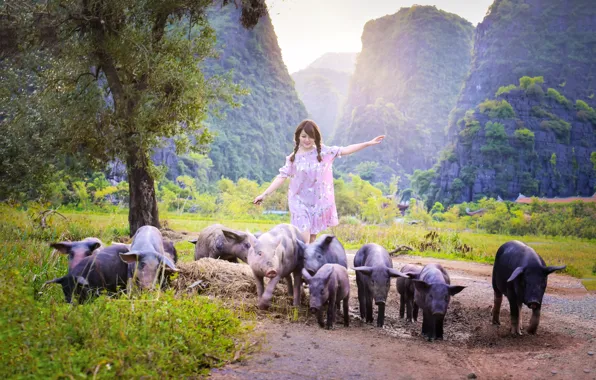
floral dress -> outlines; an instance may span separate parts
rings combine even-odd
[[[286,157],[286,163],[279,171],[279,177],[290,178],[290,182],[288,194],[288,202],[291,215],[291,223],[303,231],[309,230],[311,234],[317,234],[327,228],[338,224],[338,217],[335,202],[332,169],[332,163],[336,157],[341,157],[341,147],[334,146],[330,147],[322,145],[321,150],[322,161],[318,162],[316,149],[303,153],[297,153],[294,162],[289,161],[291,156]]]

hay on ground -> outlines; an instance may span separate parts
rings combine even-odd
[[[186,263],[178,263],[177,267],[180,271],[177,278],[171,283],[177,292],[197,291],[202,294],[238,300],[245,299],[257,299],[257,291],[255,279],[249,266],[241,263],[233,263],[226,261],[209,258],[205,258],[200,260]],[[278,297],[287,294],[287,283],[282,279],[277,285],[274,293],[274,297]]]

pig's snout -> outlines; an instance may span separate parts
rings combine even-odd
[[[528,302],[528,307],[533,310],[537,309],[538,307],[539,309],[540,303],[538,302],[530,302],[529,304]]]
[[[273,278],[277,276],[277,271],[274,269],[270,269],[266,272],[265,276],[268,278]]]
[[[311,306],[310,311],[312,314],[316,314],[318,312],[318,308],[312,307]]]

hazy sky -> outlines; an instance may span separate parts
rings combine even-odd
[[[361,48],[361,36],[364,25],[367,21],[387,15],[396,13],[401,7],[409,7],[414,4],[425,5],[434,5],[440,9],[457,14],[471,22],[475,26],[481,22],[493,0],[434,0],[430,1],[420,0],[267,0],[272,20],[285,63],[290,73],[302,69],[326,52],[359,52]]]

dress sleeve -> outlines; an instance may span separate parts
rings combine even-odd
[[[294,170],[293,164],[290,160],[291,156],[287,156],[286,159],[285,165],[279,169],[279,173],[278,177],[285,178],[287,178],[293,176],[293,168]]]
[[[341,159],[341,151],[342,147],[336,146],[324,146],[322,150],[322,157],[324,161],[331,162],[336,158],[340,157]]]

